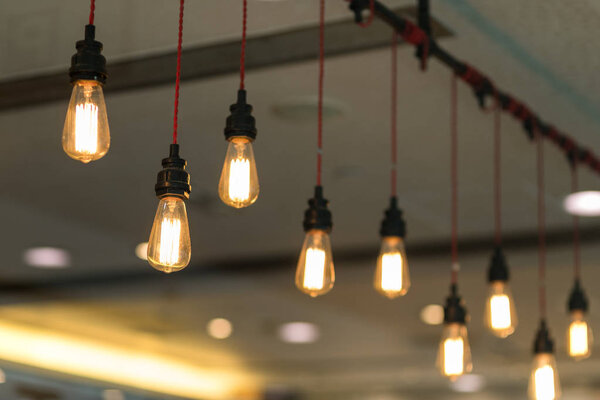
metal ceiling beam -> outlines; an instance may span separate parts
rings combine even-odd
[[[318,55],[318,25],[252,38],[247,41],[246,70],[252,70],[317,59]],[[175,79],[176,51],[133,59],[108,64],[109,77],[105,90],[106,94],[173,83]],[[65,60],[65,72],[48,74],[29,78],[0,82],[0,111],[20,107],[29,107],[57,100],[68,102],[70,91],[67,60]],[[236,73],[239,69],[240,41],[232,41],[205,46],[195,47],[183,49],[182,80],[205,79],[221,75]],[[326,25],[326,53],[328,57],[353,53],[388,46],[390,42],[390,27],[378,20],[368,29],[357,29],[354,20],[348,19]],[[431,20],[433,37],[440,38],[450,36],[450,31],[435,20]],[[416,11],[415,7],[402,7],[392,10],[393,13],[414,18]]]

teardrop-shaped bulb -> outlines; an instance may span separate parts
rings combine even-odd
[[[180,198],[176,197],[165,197],[160,200],[152,228],[148,245],[147,260],[152,267],[160,271],[167,273],[178,271],[186,267],[190,261],[191,253],[191,243],[189,231],[188,220],[184,201]]]
[[[404,242],[400,236],[387,236],[382,239],[381,249],[378,258],[374,281],[374,286],[377,291],[383,295],[391,299],[405,295],[411,286]]]
[[[239,208],[247,207],[252,204],[257,200],[259,192],[259,184],[258,177],[251,139],[243,137],[234,137],[229,142],[219,184],[219,196],[224,203],[232,207]]]
[[[551,400],[560,399],[561,391],[558,374],[555,359],[553,353],[537,353],[534,358],[532,369],[529,381],[529,388],[528,392],[530,400]]]
[[[461,323],[448,323],[444,325],[442,336],[440,342],[437,361],[438,367],[442,375],[452,380],[454,380],[466,373],[471,372],[472,368],[471,354],[466,325]]]
[[[503,281],[495,281],[490,283],[489,288],[485,311],[485,320],[487,328],[495,335],[502,338],[508,337],[515,331],[517,324],[517,317],[514,302],[510,288],[507,282]]]
[[[577,360],[581,360],[589,357],[591,354],[593,342],[593,338],[591,328],[583,311],[581,310],[573,310],[570,315],[571,319],[567,333],[567,345],[569,356]]]
[[[303,245],[297,267],[295,283],[299,290],[313,297],[327,293],[333,287],[335,279],[334,267],[329,234],[322,230],[314,229],[307,232]]]
[[[62,139],[63,149],[68,156],[76,160],[86,163],[102,158],[108,152],[110,145],[110,135],[105,102],[103,94],[102,84],[93,80],[79,80],[74,83],[65,121]]]

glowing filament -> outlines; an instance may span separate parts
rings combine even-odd
[[[232,159],[230,165],[229,188],[229,198],[234,201],[241,202],[249,199],[250,195],[250,161],[247,159]]]
[[[397,252],[393,253],[384,254],[382,258],[381,283],[381,287],[383,290],[396,291],[402,291],[403,275],[402,277],[403,262],[401,254]]]
[[[492,296],[490,300],[491,316],[491,325],[493,329],[505,329],[511,327],[511,319],[510,300],[508,296],[503,294],[504,295],[496,295]]]
[[[535,394],[537,400],[555,400],[555,395],[554,372],[551,366],[546,365],[540,368],[536,369],[534,378],[535,382]]]
[[[588,343],[588,327],[586,321],[575,321],[570,324],[569,330],[569,352],[570,356],[583,356],[587,355],[589,350]]]
[[[179,263],[179,253],[181,230],[181,222],[177,219],[167,218],[162,220],[161,227],[160,245],[159,262],[165,265],[173,265]]]
[[[306,257],[304,278],[303,285],[306,289],[313,290],[323,289],[324,285],[325,262],[326,254],[322,249],[310,248],[306,252]]]
[[[80,153],[93,154],[97,152],[98,146],[98,106],[92,103],[84,103],[76,105],[75,128],[75,150]]]
[[[462,338],[455,339],[446,339],[444,343],[444,371],[445,375],[449,376],[458,375],[462,375],[464,371],[464,364],[463,360],[464,354],[464,342]]]

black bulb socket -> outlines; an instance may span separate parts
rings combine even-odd
[[[501,282],[505,282],[509,281],[510,275],[508,266],[502,248],[498,246],[495,249],[491,259],[490,264],[488,271],[488,281],[489,283],[501,281]]]
[[[179,157],[179,144],[171,144],[169,157],[162,160],[163,169],[157,174],[157,182],[155,186],[155,190],[156,196],[160,199],[167,197],[178,197],[184,199],[188,199],[191,191],[190,180],[190,175],[185,169],[187,164],[186,160]]]
[[[226,126],[224,130],[225,138],[229,141],[234,138],[239,137],[243,137],[249,139],[250,141],[254,141],[257,135],[257,131],[255,123],[255,118],[251,115],[253,107],[246,102],[246,91],[240,88],[237,95],[237,102],[229,107],[231,113],[226,120]]]
[[[545,319],[542,319],[534,341],[533,352],[535,354],[554,353],[554,342],[551,338]]]
[[[332,231],[332,215],[327,207],[328,201],[323,196],[323,190],[322,186],[316,186],[314,197],[308,200],[309,207],[305,212],[303,227],[305,232],[316,229],[329,233]]]
[[[77,52],[71,57],[71,66],[69,70],[69,74],[72,83],[81,80],[93,80],[105,85],[108,76],[106,68],[106,58],[101,54],[103,47],[102,43],[95,40],[95,25],[85,25],[85,39],[76,42],[76,46]]]
[[[451,284],[451,294],[447,297],[446,302],[444,309],[444,323],[448,324],[451,323],[455,323],[466,324],[468,316],[467,310],[466,309],[461,298],[458,294],[457,284]]]
[[[568,304],[568,312],[580,311],[584,313],[588,311],[589,305],[587,297],[580,283],[579,279],[577,279],[571,292],[569,297]]]
[[[406,237],[406,224],[403,218],[403,214],[402,210],[398,208],[397,202],[397,198],[394,196],[390,198],[390,204],[389,208],[385,212],[385,216],[382,221],[379,233],[383,237],[394,236],[402,238]]]

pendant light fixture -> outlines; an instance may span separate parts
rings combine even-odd
[[[502,248],[501,217],[501,139],[500,130],[501,106],[496,96],[494,110],[494,199],[495,233],[495,248],[491,260],[488,272],[488,281],[489,287],[485,307],[485,315],[484,319],[487,327],[494,335],[504,338],[510,335],[515,331],[517,320],[513,297],[508,283],[509,279],[509,269]]]
[[[533,351],[534,357],[532,368],[529,380],[529,386],[528,395],[531,400],[554,400],[560,398],[561,392],[559,380],[554,353],[554,343],[550,336],[546,321],[547,310],[546,301],[545,272],[545,210],[544,187],[544,171],[543,142],[541,133],[537,129],[537,124],[534,120],[533,127],[537,148],[538,216],[539,251],[538,260],[538,279],[540,326],[535,338]]]
[[[317,176],[314,197],[309,200],[309,208],[306,210],[303,225],[306,234],[297,266],[295,282],[299,290],[313,297],[327,293],[334,286],[335,276],[331,245],[329,236],[332,230],[332,216],[327,207],[328,202],[323,196],[323,188],[321,184],[322,167],[323,103],[324,59],[325,0],[320,0],[319,68],[318,89],[318,127],[317,150]]]
[[[68,156],[76,160],[86,163],[102,158],[108,151],[110,146],[110,135],[105,102],[103,92],[103,85],[107,82],[106,58],[101,53],[103,47],[102,43],[95,40],[95,27],[94,23],[95,9],[95,0],[91,0],[89,24],[85,26],[85,38],[76,43],[77,52],[72,57],[69,73],[73,87],[71,98],[68,107],[62,137],[63,149]]]
[[[374,287],[381,294],[391,299],[405,295],[410,287],[410,279],[404,242],[406,230],[405,222],[402,216],[402,212],[397,205],[397,73],[397,55],[398,35],[395,30],[392,37],[391,54],[391,157],[390,180],[391,187],[390,206],[385,212],[385,217],[381,224],[380,233],[382,238],[381,249],[378,257],[374,281]]]
[[[179,156],[179,146],[177,142],[178,114],[183,24],[184,0],[180,0],[176,82],[175,87],[173,142],[170,146],[169,157],[162,160],[163,170],[158,173],[157,182],[155,186],[156,197],[160,200],[153,224],[148,245],[147,259],[150,265],[157,270],[167,273],[178,271],[186,267],[190,261],[191,253],[191,244],[185,202],[189,197],[191,190],[189,173],[185,170],[187,162]]]
[[[468,319],[467,311],[461,298],[458,293],[458,274],[459,270],[457,233],[458,215],[458,141],[457,118],[457,77],[453,73],[451,85],[451,194],[452,238],[452,262],[450,294],[446,301],[444,309],[444,327],[439,347],[437,364],[442,375],[453,380],[472,370],[471,354],[466,323]]]
[[[591,355],[593,340],[591,328],[587,320],[586,315],[588,311],[588,301],[581,284],[580,242],[579,233],[579,217],[573,214],[574,250],[574,286],[571,292],[568,302],[568,311],[570,315],[570,323],[567,332],[567,347],[569,356],[576,360],[581,360],[587,358]],[[571,156],[572,189],[572,193],[578,192],[577,162],[575,158]]]
[[[243,12],[242,35],[240,65],[240,85],[237,96],[237,102],[229,107],[231,113],[226,122],[225,132],[225,138],[229,142],[218,188],[220,198],[226,204],[232,207],[241,208],[249,206],[257,200],[259,193],[259,183],[252,143],[255,139],[257,134],[254,118],[251,114],[253,107],[246,102],[245,77],[245,64],[247,17],[247,0],[243,0]]]

